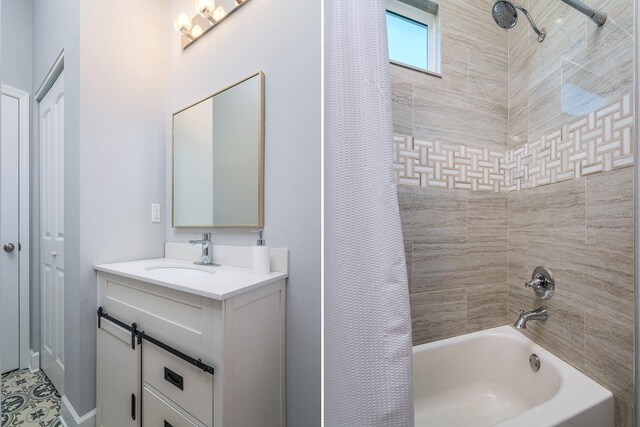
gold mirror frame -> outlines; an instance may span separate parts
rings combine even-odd
[[[230,85],[179,110],[172,115],[171,181],[172,189],[172,204],[171,208],[172,216],[172,228],[264,228],[264,177],[265,123],[265,75],[261,70],[245,78]],[[175,209],[175,177],[174,173],[175,159],[175,116],[180,113],[198,104],[226,91],[255,77],[259,75],[260,93],[260,117],[259,136],[258,159],[258,224],[218,225],[213,224],[193,225],[176,225],[174,213]]]

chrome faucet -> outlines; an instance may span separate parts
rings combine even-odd
[[[546,308],[541,307],[527,312],[520,310],[518,318],[514,325],[515,328],[520,329],[526,329],[526,325],[529,320],[540,320],[544,321],[548,319],[548,314]]]
[[[541,266],[537,266],[534,270],[530,281],[525,281],[524,287],[533,289],[536,295],[543,300],[548,300],[553,296],[555,289],[555,281],[550,270]]]
[[[190,245],[194,245],[198,244],[202,245],[202,261],[198,262],[193,263],[197,265],[214,266],[220,266],[220,264],[216,264],[212,262],[211,257],[211,233],[202,233],[202,240],[189,240]]]

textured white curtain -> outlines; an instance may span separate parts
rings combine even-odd
[[[410,312],[403,244],[395,182],[392,167],[392,111],[384,0],[325,0],[325,304],[325,422],[327,426],[413,426],[412,361]]]

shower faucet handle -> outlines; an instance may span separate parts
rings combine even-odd
[[[548,300],[553,296],[555,289],[555,281],[550,270],[542,266],[538,266],[533,271],[531,280],[525,282],[525,288],[532,288],[538,297],[544,300]]]

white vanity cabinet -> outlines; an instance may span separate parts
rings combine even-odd
[[[104,427],[182,427],[285,426],[284,337],[286,273],[253,274],[247,269],[232,267],[219,267],[208,281],[194,282],[192,290],[188,281],[162,278],[158,273],[150,273],[144,263],[158,263],[161,259],[98,266],[99,306],[107,316],[99,317],[97,360],[97,425]],[[213,375],[188,362],[167,349],[174,349],[180,354],[194,358],[213,368]],[[240,280],[240,285],[225,288],[227,280]],[[162,259],[163,265],[180,261]],[[136,334],[131,332],[134,322]]]

